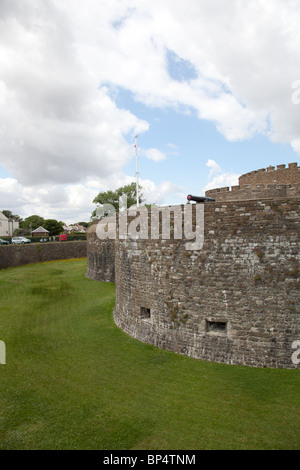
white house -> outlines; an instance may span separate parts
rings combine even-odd
[[[15,229],[19,228],[19,222],[14,220],[15,219],[8,219],[1,211],[0,214],[0,237],[3,236],[12,236]]]
[[[8,218],[1,212],[0,213],[0,236],[9,236],[8,222]]]

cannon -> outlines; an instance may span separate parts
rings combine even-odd
[[[211,202],[215,202],[215,199],[207,197],[202,197],[198,196],[188,195],[187,197],[188,201],[194,201],[198,203]]]

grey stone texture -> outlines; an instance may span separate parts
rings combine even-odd
[[[86,257],[87,255],[87,241],[77,241],[71,242],[59,242],[37,243],[22,245],[0,245],[0,269],[18,266],[26,264],[36,263],[54,260],[68,259]]]
[[[88,233],[88,275],[93,278],[116,283],[116,301],[114,316],[116,324],[131,336],[147,343],[195,358],[224,363],[263,367],[296,368],[300,366],[292,361],[293,343],[300,339],[299,304],[300,271],[299,266],[299,207],[300,197],[296,193],[288,197],[255,197],[244,200],[208,202],[204,204],[204,244],[200,250],[186,250],[186,239],[176,239],[172,230],[170,239],[151,239],[149,230],[149,239],[133,239],[99,240],[94,225]],[[193,221],[195,229],[195,204],[193,204]]]
[[[87,269],[86,276],[90,279],[105,282],[115,282],[115,244],[114,240],[106,239],[108,240],[100,240],[97,235],[96,231],[98,220],[88,229],[87,238]]]

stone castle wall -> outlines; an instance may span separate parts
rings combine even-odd
[[[227,203],[205,204],[205,239],[203,248],[198,251],[186,251],[184,240],[117,240],[116,245],[116,303],[114,315],[115,321],[125,332],[141,341],[193,357],[212,361],[255,366],[294,367],[291,358],[293,352],[292,343],[300,337],[299,320],[299,200],[285,200],[276,204],[273,200]]]
[[[35,243],[20,245],[0,245],[0,269],[34,263],[49,261],[86,257],[87,255],[87,242],[85,241],[63,242]]]
[[[114,240],[100,240],[96,233],[97,221],[88,229],[87,236],[87,267],[86,276],[90,279],[105,282],[115,282],[115,244]]]
[[[269,185],[263,184],[250,185],[239,186],[225,187],[208,190],[205,192],[205,196],[213,198],[217,201],[255,200],[260,199],[270,198],[274,199],[278,198],[300,196],[300,183],[295,183],[292,185],[268,184]]]
[[[276,170],[274,166],[270,166],[265,169],[261,169],[254,171],[250,172],[240,176],[239,181],[240,186],[246,185],[267,184],[279,184],[288,185],[298,183],[300,182],[300,168],[296,162],[294,163],[290,163],[286,168],[286,164],[277,165]]]
[[[116,283],[116,302],[114,316],[116,324],[130,335],[144,342],[196,358],[212,361],[261,367],[277,367],[294,368],[298,366],[292,362],[293,342],[300,340],[299,303],[300,281],[299,258],[300,219],[299,214],[299,194],[295,191],[287,195],[286,191],[279,197],[266,197],[209,202],[204,204],[204,244],[200,250],[186,250],[187,239],[175,239],[171,228],[171,239],[151,239],[149,230],[149,239],[99,240],[94,226],[88,234],[88,258],[90,262],[89,277]],[[183,214],[184,206],[173,206],[167,209],[176,211],[180,207]],[[297,182],[289,187],[297,188]],[[192,204],[195,216],[196,204]]]

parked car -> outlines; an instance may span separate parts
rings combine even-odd
[[[40,242],[46,242],[50,239],[44,237],[40,239]]]
[[[12,239],[12,244],[22,244],[31,243],[31,240],[27,239],[29,238],[21,237],[15,237],[13,238]]]
[[[59,235],[59,241],[67,241],[67,235],[66,234],[63,234]]]
[[[5,240],[4,241],[1,237],[0,239],[0,245],[4,245],[9,244],[9,241]]]

